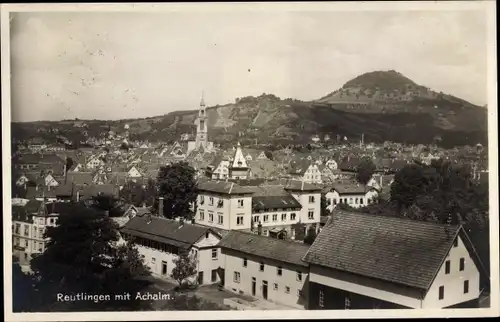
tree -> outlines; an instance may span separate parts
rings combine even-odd
[[[197,272],[197,262],[196,258],[187,251],[182,251],[178,257],[173,260],[175,267],[172,269],[171,276],[173,278],[177,281],[180,287],[182,287],[184,281],[188,278],[194,276]]]
[[[25,274],[22,270],[19,264],[17,259],[13,256],[12,263],[12,292],[13,312],[29,312],[31,309],[31,302],[34,295],[33,288],[33,284],[34,282],[30,274]]]
[[[266,157],[270,160],[273,160],[273,155],[271,151],[266,151],[264,152]]]
[[[34,273],[35,283],[34,290],[38,295],[35,307],[41,311],[69,311],[82,310],[86,311],[115,310],[136,310],[149,307],[149,303],[135,299],[135,294],[150,284],[141,278],[150,275],[149,269],[144,264],[133,242],[121,243],[117,224],[107,216],[95,209],[74,203],[72,209],[65,213],[61,213],[58,219],[58,226],[47,228],[45,236],[49,239],[45,252],[32,258],[31,267]],[[115,294],[122,294],[126,292],[133,294],[130,300],[116,300],[113,295],[104,301],[89,300],[66,302],[57,301],[57,294],[73,294],[84,293],[96,295]]]
[[[317,236],[316,230],[315,230],[313,226],[311,226],[308,230],[303,242],[308,245],[312,245]]]
[[[356,178],[358,182],[364,185],[366,185],[372,177],[376,169],[376,167],[372,160],[369,158],[363,158],[357,168]]]
[[[190,219],[191,213],[191,205],[195,203],[197,198],[197,184],[195,180],[195,170],[186,162],[180,162],[170,165],[161,167],[156,182],[158,195],[164,198],[163,203],[163,212],[162,216],[169,218],[182,217]],[[158,210],[158,201],[155,201],[154,209]]]
[[[135,206],[142,206],[146,201],[146,191],[141,184],[132,181],[128,181],[123,187],[120,191],[120,198],[124,200],[127,204],[132,204]]]
[[[328,205],[327,201],[326,196],[322,194],[321,197],[321,211],[320,216],[328,216],[332,213],[327,209]]]

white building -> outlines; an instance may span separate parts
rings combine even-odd
[[[480,292],[480,272],[483,268],[462,226],[448,226],[412,220],[341,211],[336,211],[329,223],[325,225],[304,258],[310,265],[309,278],[309,309],[360,309],[393,308],[436,309],[458,306],[465,307],[476,307]]]
[[[208,141],[208,121],[205,103],[203,97],[202,98],[200,104],[200,109],[198,113],[198,116],[195,122],[197,126],[195,141],[188,141],[187,148],[187,154],[194,150],[201,149],[207,152],[211,152],[214,148],[213,143]]]
[[[370,204],[378,202],[378,192],[375,188],[358,184],[349,184],[335,183],[326,186],[323,190],[327,204],[327,209],[331,211],[334,209],[337,204],[346,204],[353,208],[359,208],[364,207]]]
[[[196,280],[198,284],[208,284],[220,281],[218,272],[223,264],[223,258],[217,245],[222,237],[212,229],[198,225],[185,223],[179,221],[153,216],[149,214],[140,215],[138,214],[127,222],[120,231],[125,240],[128,236],[133,236],[139,252],[143,257],[146,265],[150,268],[153,275],[161,278],[172,279],[171,275],[173,267],[175,267],[174,260],[181,252],[188,252],[194,256],[197,263],[197,275],[189,279],[192,281]]]

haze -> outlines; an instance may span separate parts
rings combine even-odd
[[[419,84],[460,97],[478,105],[486,105],[486,19],[482,12],[449,12],[437,11],[415,12],[309,12],[302,13],[261,11],[243,12],[196,12],[131,13],[119,12],[97,13],[16,13],[11,16],[12,121],[25,121],[73,119],[112,119],[139,118],[165,114],[177,110],[190,110],[198,108],[202,90],[208,106],[230,103],[238,97],[271,93],[283,98],[291,97],[302,100],[317,99],[340,87],[347,81],[363,73],[376,70],[396,70]]]

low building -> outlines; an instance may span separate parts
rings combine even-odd
[[[327,204],[327,210],[332,211],[337,204],[346,204],[353,208],[361,208],[378,201],[378,192],[374,187],[357,184],[351,184],[335,183],[326,186],[323,190]]]
[[[137,215],[130,219],[121,229],[121,234],[124,238],[133,237],[139,252],[143,257],[146,265],[150,268],[153,275],[162,278],[169,278],[175,265],[174,260],[182,252],[188,252],[194,256],[197,262],[197,275],[189,279],[192,282],[197,281],[198,284],[207,284],[219,282],[220,278],[218,273],[223,263],[223,258],[217,245],[221,239],[220,235],[210,228],[154,216],[147,213],[143,215]]]
[[[386,217],[341,211],[336,211],[318,236],[304,257],[304,261],[310,264],[309,277],[309,309],[383,309],[398,308],[433,309],[455,307],[476,307],[480,292],[479,285],[481,264],[462,226],[451,226],[391,217]]]
[[[224,257],[224,287],[233,292],[247,295],[278,303],[298,309],[307,309],[308,281],[308,265],[301,260],[306,253],[309,246],[295,242],[269,238],[255,234],[238,231],[231,231],[220,241],[219,246]]]

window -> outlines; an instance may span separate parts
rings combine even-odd
[[[203,205],[204,203],[204,196],[200,196],[200,204]]]
[[[239,199],[238,202],[238,208],[243,208],[244,204],[244,200],[243,199]]]
[[[262,262],[260,262],[260,266],[259,269],[260,271],[264,271],[264,263]]]
[[[290,287],[288,286],[285,287],[285,291],[288,295],[290,292]]]
[[[45,238],[43,237],[44,233],[43,228],[39,228],[39,238]]]
[[[353,199],[351,196],[349,199],[349,204],[352,204],[353,203]]]
[[[25,247],[28,248],[29,246],[29,241],[27,240],[25,240]]]
[[[235,283],[240,283],[240,273],[235,271],[234,273],[234,277],[233,278]]]
[[[237,216],[237,225],[243,225],[243,216]]]
[[[364,204],[364,199],[362,198],[360,198],[360,204],[364,205],[362,204]]]
[[[254,216],[253,219],[254,224],[255,223],[259,223],[260,219],[260,217],[258,216]]]
[[[464,294],[467,294],[469,291],[469,282],[470,281],[466,280],[464,282],[464,291],[463,289]]]
[[[315,201],[315,197],[313,196],[309,196],[309,203],[314,203]]]
[[[351,299],[349,297],[345,297],[345,309],[348,310],[351,308]]]
[[[212,248],[211,255],[211,256],[213,260],[217,259],[218,255],[218,251],[215,247],[213,250]]]
[[[308,211],[308,219],[314,219],[314,211]]]
[[[283,221],[286,221],[286,213],[283,213],[281,217],[282,222]]]
[[[243,267],[247,267],[247,258],[244,258],[243,261]]]
[[[28,225],[24,225],[24,236],[29,236],[29,227]]]
[[[154,264],[156,260],[153,256],[152,259],[152,263]]]
[[[200,221],[204,221],[204,211],[200,211],[199,215]]]
[[[355,204],[358,204],[359,200],[358,198],[355,198]]]
[[[211,282],[216,282],[217,280],[217,270],[215,269],[211,271]]]
[[[40,242],[39,245],[39,251],[42,252],[43,250],[43,243]]]
[[[264,215],[263,218],[263,220],[265,223],[269,221],[269,215]]]
[[[453,243],[453,247],[457,247],[458,245],[458,238],[456,238]]]
[[[222,225],[223,223],[223,215],[219,214],[218,217],[218,224]]]
[[[302,272],[297,272],[297,281],[302,281]]]
[[[302,290],[299,289],[297,292],[297,296],[300,297],[302,297]]]
[[[273,284],[273,289],[276,290],[278,290],[278,284],[276,283]]]
[[[333,198],[333,205],[337,205],[337,199],[335,198]]]
[[[21,226],[20,224],[16,224],[15,232],[16,234],[20,234],[20,230]]]
[[[324,306],[324,294],[323,290],[319,290],[318,305],[321,308],[325,307]]]
[[[221,199],[220,199],[217,204],[218,209],[219,208],[222,208],[224,204],[224,201]]]
[[[450,262],[448,259],[445,263],[445,274],[449,274],[450,272]]]
[[[464,258],[460,258],[459,269],[459,271],[463,271],[465,267],[465,260]]]
[[[213,197],[209,197],[209,205],[212,206],[214,205],[214,198]]]
[[[273,214],[272,217],[273,222],[276,222],[277,220],[277,214]]]
[[[439,300],[442,300],[444,297],[444,286],[440,286],[439,289]]]
[[[15,238],[15,245],[18,246],[19,246],[20,242],[20,239],[19,238]]]
[[[209,220],[207,221],[212,222],[213,222],[213,213],[209,213]]]
[[[277,274],[278,276],[282,276],[282,267],[277,267]]]
[[[291,215],[290,219],[292,220],[296,220],[296,213],[291,213]]]

